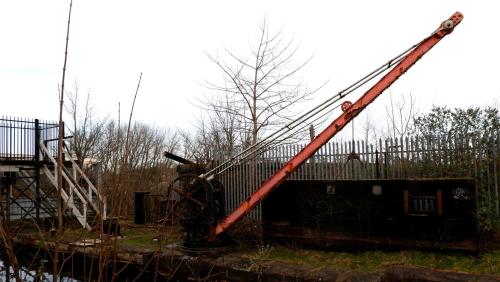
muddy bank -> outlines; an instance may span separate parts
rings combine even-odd
[[[271,261],[261,263],[254,261],[231,257],[224,257],[215,260],[185,256],[180,256],[175,262],[178,272],[172,278],[175,280],[181,280],[196,272],[195,279],[209,278],[209,280],[218,281],[388,281],[392,282],[401,281],[421,282],[430,281],[452,281],[456,282],[467,281],[500,281],[500,277],[451,272],[420,268],[394,266],[388,267],[376,273],[370,273],[358,271],[351,271],[333,270],[326,267],[318,267],[314,268],[307,266]],[[160,265],[172,265],[171,258],[163,257],[160,260]]]
[[[196,256],[186,255],[173,248],[160,252],[155,252],[149,249],[121,251],[118,255],[118,268],[121,272],[119,280],[133,279],[137,278],[141,281],[149,281],[155,278],[159,281],[190,281],[194,280],[215,281],[413,281],[500,281],[500,277],[441,271],[431,269],[396,266],[389,266],[376,272],[369,272],[333,269],[326,266],[312,267],[312,266],[269,260],[258,260],[241,257],[241,251],[236,251],[220,257]],[[67,258],[72,255],[71,264],[68,263],[65,267],[75,269],[74,265],[78,265],[78,271],[74,273],[75,278],[85,279],[97,277],[97,273],[99,261],[99,248],[80,248],[69,244],[61,244],[60,249],[61,257]],[[47,244],[49,249],[40,249],[40,245],[35,242],[18,243],[15,247],[25,255],[31,254],[31,261],[35,253],[38,258],[46,260],[50,257],[43,253],[52,250],[53,244]],[[112,261],[108,261],[104,273],[105,277],[110,278],[112,274]],[[50,262],[45,266],[50,269]]]

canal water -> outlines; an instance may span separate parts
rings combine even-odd
[[[52,269],[53,267],[48,254],[40,250],[23,248],[16,252],[19,265],[19,276],[22,281],[49,282],[53,282]],[[97,281],[99,276],[99,263],[98,258],[91,258],[76,254],[70,256],[66,255],[64,266],[60,272],[60,277],[58,277],[58,281],[70,282]],[[155,275],[158,281],[167,281],[166,277],[158,273],[156,275],[151,271],[144,271],[136,266],[118,263],[115,269],[119,272],[117,281],[153,281]],[[0,282],[5,282],[16,281],[14,270],[10,264],[4,250],[0,249]],[[103,274],[103,281],[110,281],[112,274],[112,263],[109,263]]]
[[[42,259],[38,260],[39,261],[34,261],[30,266],[24,265],[20,265],[18,274],[21,281],[48,282],[54,281],[51,273],[47,272],[47,261]],[[9,263],[8,259],[2,251],[0,258],[0,282],[5,282],[16,281],[16,276],[13,267]],[[84,281],[72,276],[61,274],[61,277],[59,277],[58,281],[69,282],[77,282]],[[21,263],[25,260],[22,260],[22,256],[19,256],[20,260],[18,261]]]

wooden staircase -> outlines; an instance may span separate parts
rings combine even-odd
[[[99,218],[106,219],[106,202],[97,189],[80,167],[71,156],[73,155],[64,143],[63,155],[62,178],[63,182],[61,194],[64,205],[63,210],[69,209],[73,215],[84,228],[90,230],[93,222]],[[57,169],[58,165],[55,156],[47,147],[44,141],[40,141],[40,159],[44,161],[42,165],[41,170],[47,177],[52,185],[57,189]]]

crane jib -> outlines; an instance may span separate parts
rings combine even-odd
[[[463,15],[459,12],[457,12],[448,19],[441,23],[438,29],[422,41],[385,75],[367,91],[355,102],[345,108],[343,113],[337,118],[315,138],[273,175],[264,182],[253,194],[240,204],[240,206],[221,220],[212,232],[216,235],[221,233],[242,218],[248,213],[274,189],[286,180],[287,176],[295,171],[325,144],[381,94],[385,90],[410,68],[426,53],[443,38],[452,32],[455,27],[462,21]]]

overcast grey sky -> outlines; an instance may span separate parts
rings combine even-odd
[[[116,117],[120,101],[123,119],[128,114],[139,74],[143,71],[143,79],[136,106],[135,119],[157,125],[186,128],[200,111],[190,103],[209,91],[201,85],[204,79],[215,81],[221,78],[217,69],[207,58],[205,52],[214,54],[226,47],[240,54],[245,54],[249,43],[255,41],[260,21],[266,16],[272,30],[283,29],[284,34],[295,39],[301,45],[298,59],[314,54],[314,58],[302,73],[304,83],[314,87],[325,81],[330,81],[318,94],[318,99],[332,95],[385,61],[427,36],[456,11],[464,13],[464,20],[454,32],[440,43],[384,94],[397,95],[413,94],[421,111],[428,109],[432,104],[462,107],[491,104],[500,97],[499,71],[500,61],[500,24],[498,18],[500,1],[463,1],[457,0],[435,1],[154,1],[134,1],[74,0],[68,60],[67,89],[71,90],[77,80],[82,96],[89,90],[98,115]],[[0,27],[2,42],[0,46],[0,115],[18,116],[58,120],[58,85],[61,80],[68,1],[20,1],[0,1]],[[384,99],[370,106],[372,112],[383,111]]]

